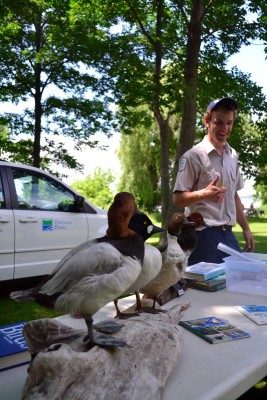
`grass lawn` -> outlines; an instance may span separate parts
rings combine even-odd
[[[259,218],[250,218],[249,221],[250,228],[253,233],[254,238],[255,242],[255,252],[260,253],[267,253],[267,217],[261,217]],[[245,243],[243,236],[242,231],[238,224],[233,230],[241,248],[244,249]],[[159,240],[159,234],[156,234],[147,240],[147,243],[154,245],[157,245]],[[150,217],[157,226],[159,223],[155,221]]]
[[[251,231],[252,231],[255,242],[255,252],[258,253],[267,253],[267,218],[262,217],[260,218],[249,218],[249,223]],[[245,242],[243,236],[242,231],[239,225],[237,225],[234,229],[234,233],[236,236],[238,241],[241,248],[243,250],[245,246]]]
[[[11,291],[33,287],[38,281],[38,279],[22,279],[16,282],[0,282],[0,326],[17,322],[24,320],[27,321],[43,318],[52,318],[61,314],[55,312],[44,307],[40,306],[34,302],[18,303],[8,298]]]
[[[36,282],[22,279],[18,286],[14,286],[13,282],[8,282],[0,283],[0,326],[24,320],[28,321],[41,318],[50,318],[61,315],[40,306],[33,302],[25,303],[17,303],[9,299],[9,293],[14,290],[18,290],[23,288],[32,287]],[[267,218],[262,217],[260,218],[252,218],[249,220],[251,229],[253,233],[255,241],[255,252],[260,253],[267,253]],[[267,376],[255,386],[239,398],[238,400],[262,400],[267,399]],[[240,227],[238,226],[234,228],[234,232],[242,249],[244,248],[245,244],[243,236]],[[159,240],[159,235],[155,235],[147,241],[147,242],[156,246]],[[153,223],[159,225],[157,221]]]

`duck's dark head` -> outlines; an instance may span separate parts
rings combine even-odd
[[[181,213],[174,213],[168,226],[168,232],[170,235],[177,236],[177,237],[180,235],[183,228],[183,227],[190,226],[194,226],[196,222],[190,221],[186,218],[185,214]]]
[[[143,238],[144,242],[150,237],[154,234],[157,233],[161,232],[166,231],[165,229],[157,226],[153,224],[151,220],[145,213],[138,211],[137,212],[131,219],[128,226],[131,229],[137,233]]]
[[[196,228],[198,228],[202,226],[207,226],[207,225],[204,221],[202,214],[198,212],[193,212],[187,217],[188,221],[192,222],[196,225],[193,226]]]

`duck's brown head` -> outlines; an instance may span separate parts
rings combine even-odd
[[[193,212],[187,217],[188,221],[192,222],[196,225],[193,226],[196,228],[198,228],[202,226],[206,226],[206,222],[205,224],[202,214],[198,212]]]
[[[130,236],[135,234],[135,232],[129,229],[128,226],[130,220],[137,210],[137,207],[134,196],[130,193],[126,192],[119,192],[114,198],[113,202],[110,207],[108,211],[108,226],[107,235],[110,237],[125,237]]]
[[[188,221],[184,213],[174,213],[168,226],[168,233],[174,236],[179,236],[183,227],[183,226],[188,225],[194,226],[196,224],[192,221]]]

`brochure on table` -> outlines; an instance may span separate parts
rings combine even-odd
[[[243,306],[235,306],[236,310],[237,309],[243,314],[259,325],[262,325],[267,324],[267,305],[245,305]]]
[[[246,338],[250,338],[250,334],[246,332],[231,324],[228,320],[212,316],[198,319],[179,321],[179,325],[180,325],[209,342],[213,344],[223,343],[223,342]]]

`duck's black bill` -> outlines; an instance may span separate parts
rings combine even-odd
[[[183,225],[190,225],[193,226],[197,224],[194,222],[189,221],[188,219],[184,219],[182,222]]]
[[[159,227],[158,227],[154,225],[152,225],[152,229],[151,234],[154,234],[166,231],[166,229]]]

